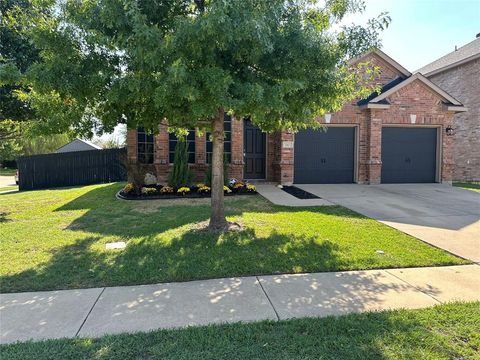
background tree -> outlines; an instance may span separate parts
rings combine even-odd
[[[28,85],[19,85],[14,82],[0,86],[0,165],[3,160],[12,160],[21,155],[29,155],[49,153],[53,152],[70,141],[71,137],[66,134],[52,134],[44,135],[31,132],[31,123],[36,120],[34,109],[29,105],[28,97],[19,95],[29,93]],[[18,23],[14,26],[8,23],[8,14],[10,10],[23,11],[30,8],[30,2],[26,0],[2,0],[0,4],[0,70],[3,78],[8,78],[16,73],[14,71],[26,72],[31,65],[40,60],[38,50],[26,35],[22,33]]]
[[[223,121],[225,111],[239,118],[246,116],[264,131],[293,130],[318,126],[315,119],[327,112],[339,110],[344,102],[371,92],[364,84],[365,76],[349,68],[348,59],[374,46],[379,46],[378,31],[389,23],[385,13],[364,27],[356,25],[338,27],[346,14],[364,11],[364,2],[359,0],[184,0],[84,0],[32,0],[32,6],[26,11],[10,11],[10,27],[18,26],[40,51],[40,60],[25,71],[10,69],[4,81],[31,85],[31,90],[26,96],[41,119],[37,124],[43,132],[60,132],[70,130],[88,137],[94,128],[109,132],[119,123],[126,123],[129,128],[143,127],[148,131],[158,132],[158,121],[166,121],[171,128],[179,133],[190,127],[211,132],[213,141],[212,170],[212,209],[210,223],[211,229],[222,229],[227,226],[223,204],[223,160],[224,142]]]
[[[6,21],[8,11],[16,7],[19,9],[25,9],[29,7],[29,2],[26,0],[5,0],[0,3],[0,64],[6,73],[2,76],[8,76],[9,69],[17,69],[24,73],[38,58],[38,52],[28,39],[14,28],[9,27]],[[29,90],[25,87],[20,87],[15,84],[6,84],[0,87],[0,140],[5,148],[6,142],[10,140],[18,139],[20,135],[20,124],[26,122],[33,118],[33,111],[26,101],[23,101],[16,96],[16,92],[20,90],[25,91]],[[15,66],[11,68],[4,66],[11,63]],[[11,144],[10,148],[15,148],[15,144]]]

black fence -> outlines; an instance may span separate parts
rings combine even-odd
[[[19,173],[19,190],[28,190],[93,184],[127,180],[127,176],[123,160],[126,156],[126,148],[121,149],[94,150],[29,156],[17,158],[17,162]]]

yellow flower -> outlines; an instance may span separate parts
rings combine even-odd
[[[223,190],[225,191],[223,192],[230,193],[231,193],[232,190],[228,187],[224,185]]]
[[[242,182],[238,182],[234,184],[233,188],[236,189],[240,189],[244,187],[244,184]]]
[[[184,195],[185,195],[185,194],[190,192],[190,188],[188,187],[182,187],[178,189],[177,192],[178,193]]]
[[[132,183],[127,183],[123,190],[124,193],[129,193],[133,191],[135,187],[134,186]]]
[[[199,187],[197,191],[200,193],[208,193],[212,190],[211,189],[209,186],[203,185],[205,186]]]
[[[146,195],[153,194],[157,192],[157,189],[156,188],[152,188],[142,187],[141,192],[142,194]]]
[[[247,185],[247,191],[250,192],[256,192],[256,188],[255,185],[249,185],[251,184]]]
[[[172,192],[174,191],[172,187],[166,186],[165,186],[161,188],[160,192],[164,194],[170,193],[174,193]]]

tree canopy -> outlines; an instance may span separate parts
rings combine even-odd
[[[9,66],[3,68],[10,63],[15,65],[11,69],[17,69],[24,72],[38,59],[38,52],[23,34],[9,27],[6,18],[8,12],[14,8],[23,9],[29,6],[28,1],[24,0],[5,0],[0,3],[0,71],[9,69]],[[6,148],[14,150],[15,144],[7,144],[8,141],[18,139],[20,130],[20,125],[31,120],[33,116],[33,111],[29,105],[24,101],[17,97],[16,92],[20,90],[25,92],[28,91],[28,87],[21,87],[14,83],[7,83],[0,87],[0,141],[2,141],[0,148]],[[7,70],[3,77],[8,77],[9,73]]]
[[[378,32],[389,18],[382,16],[370,22],[368,28],[354,25],[332,30],[347,13],[363,11],[364,2],[356,0],[303,1],[267,0],[154,1],[148,0],[107,0],[87,1],[69,0],[58,2],[51,0],[33,0],[31,6],[10,11],[10,28],[20,30],[40,51],[40,61],[33,64],[3,63],[3,83],[21,83],[33,89],[24,96],[38,112],[44,132],[63,132],[73,128],[80,135],[90,135],[93,129],[111,132],[117,123],[123,122],[133,129],[140,125],[155,132],[161,119],[167,119],[170,125],[181,127],[209,126],[209,121],[220,107],[239,116],[248,116],[264,130],[303,127],[325,112],[339,109],[345,100],[358,96],[361,89],[358,80],[348,68],[348,59],[374,46],[379,46]]]
[[[8,20],[10,28],[20,30],[39,51],[40,60],[25,69],[7,62],[0,69],[0,82],[28,85],[31,90],[22,96],[32,105],[40,119],[38,126],[43,133],[71,131],[87,137],[94,131],[112,131],[117,123],[126,123],[129,128],[141,127],[157,133],[159,122],[166,121],[172,129],[197,128],[214,132],[213,179],[223,171],[223,128],[213,120],[223,121],[223,112],[227,111],[240,118],[246,116],[264,131],[283,129],[295,130],[318,125],[315,119],[327,112],[339,110],[346,101],[371,92],[365,85],[365,74],[372,73],[373,69],[364,69],[361,74],[350,67],[348,60],[372,47],[380,46],[379,33],[390,21],[385,13],[364,26],[354,25],[340,26],[345,15],[364,11],[365,5],[361,0],[71,0],[31,0],[31,7],[10,11]]]

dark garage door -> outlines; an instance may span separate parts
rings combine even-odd
[[[436,167],[437,135],[437,129],[433,128],[402,128],[386,127],[382,129],[382,165],[381,178],[382,183],[428,183],[435,182]]]
[[[294,150],[294,182],[299,184],[314,183],[352,183],[354,180],[354,161],[355,127],[328,127],[327,131],[321,130],[304,130],[299,132],[295,135]]]

